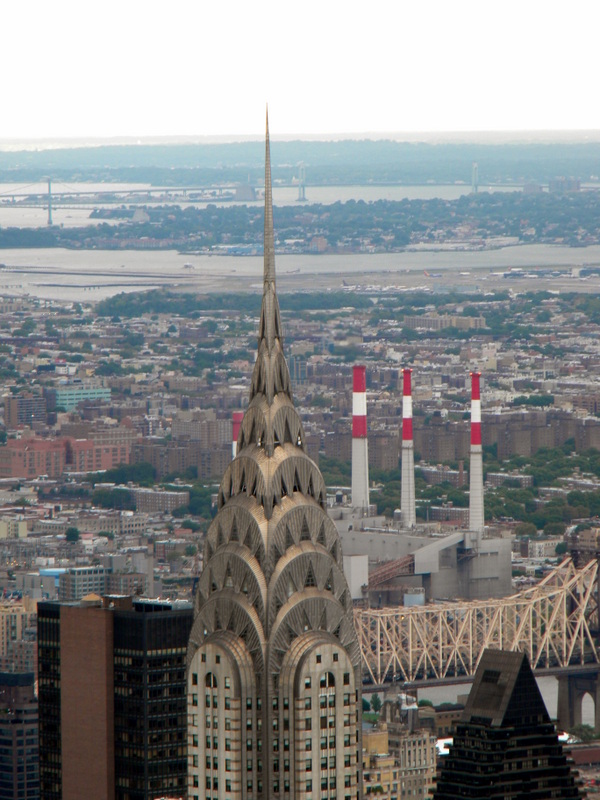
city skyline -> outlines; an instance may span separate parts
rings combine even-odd
[[[453,4],[393,5],[376,0],[367,14],[337,2],[319,6],[311,0],[299,8],[266,2],[251,5],[234,2],[226,5],[180,2],[167,9],[134,2],[118,5],[112,0],[83,11],[71,0],[60,0],[48,7],[14,3],[6,9],[6,63],[14,66],[4,91],[1,140],[61,137],[258,135],[261,130],[264,104],[268,100],[278,132],[284,135],[430,131],[597,130],[599,119],[591,102],[596,10],[576,1],[566,14],[535,0],[527,4],[483,4],[462,0]],[[260,46],[268,38],[269,49]]]

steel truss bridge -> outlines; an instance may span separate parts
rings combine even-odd
[[[600,662],[597,645],[599,627],[598,584],[598,561],[594,559],[578,570],[568,557],[553,571],[534,587],[505,598],[484,601],[444,602],[424,606],[355,610],[355,624],[362,653],[366,680],[378,684],[390,681],[413,682],[468,677],[474,674],[483,650],[487,648],[514,650],[527,653],[533,670],[563,669]]]

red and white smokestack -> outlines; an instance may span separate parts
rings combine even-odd
[[[412,405],[411,369],[402,369],[403,378],[402,427],[401,507],[402,528],[414,528],[416,524],[416,514],[414,468],[413,418]]]
[[[235,458],[237,454],[237,446],[239,434],[244,415],[243,411],[234,411],[233,414],[232,437],[232,458]]]
[[[352,506],[366,513],[369,506],[368,450],[367,427],[366,380],[366,366],[354,366],[353,371],[353,405],[352,428]]]
[[[482,461],[481,412],[480,389],[480,382],[481,372],[471,372],[471,436],[470,459],[470,499],[469,530],[476,535],[477,542],[484,530],[483,466]]]

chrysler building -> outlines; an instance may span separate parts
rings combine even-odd
[[[326,489],[320,470],[305,452],[303,427],[292,400],[290,377],[284,354],[280,312],[276,291],[269,130],[267,118],[265,165],[264,286],[258,336],[258,352],[251,383],[249,403],[239,432],[236,455],[223,476],[218,495],[218,512],[207,533],[203,567],[195,598],[193,627],[189,638],[187,676],[188,706],[189,800],[360,800],[362,787],[361,694],[361,656],[354,627],[351,595],[343,571],[340,538],[326,511]]]

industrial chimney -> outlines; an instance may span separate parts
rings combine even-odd
[[[482,456],[480,385],[481,372],[471,372],[471,435],[470,458],[470,496],[469,529],[476,536],[470,537],[472,544],[478,544],[484,529],[483,471]]]
[[[353,402],[352,437],[352,507],[366,513],[369,506],[368,450],[366,404],[366,366],[353,366]]]
[[[236,458],[237,452],[237,444],[240,428],[243,420],[244,414],[242,411],[234,411],[233,414],[232,437],[232,459]]]
[[[401,511],[402,528],[414,528],[416,524],[415,490],[414,469],[414,455],[412,409],[411,369],[403,369],[402,438]]]

